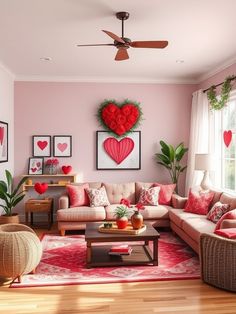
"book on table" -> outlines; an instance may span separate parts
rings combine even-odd
[[[109,255],[130,255],[132,251],[132,248],[130,246],[126,245],[115,245],[117,246],[113,246],[110,248]]]

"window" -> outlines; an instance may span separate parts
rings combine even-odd
[[[211,129],[212,133],[210,138],[212,139],[211,144],[211,150],[214,151],[214,159],[215,167],[214,165],[215,172],[213,176],[214,185],[224,190],[232,191],[236,191],[236,91],[232,91],[227,105],[222,110],[218,111],[213,111],[210,118],[212,127]],[[226,136],[229,142],[230,142],[228,146],[225,144],[224,137],[224,133],[228,132]],[[231,131],[232,133],[232,139],[231,136]]]

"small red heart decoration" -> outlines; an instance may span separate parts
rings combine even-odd
[[[44,149],[48,144],[48,142],[46,141],[38,141],[37,143],[38,147],[42,150],[44,150]]]
[[[34,188],[37,193],[42,194],[46,192],[48,188],[48,184],[46,183],[40,183],[38,182],[34,184]]]
[[[62,170],[64,174],[68,174],[72,171],[72,167],[70,165],[66,166],[64,166],[66,165],[62,166]]]
[[[230,144],[232,139],[232,131],[230,130],[226,131],[224,131],[223,136],[224,142],[227,148]]]
[[[107,129],[120,136],[128,133],[132,130],[136,128],[141,117],[142,113],[138,105],[135,104],[126,100],[123,104],[118,104],[113,101],[106,101],[102,103],[100,108],[98,112],[98,118]]]
[[[123,138],[122,140],[118,141],[117,139],[113,138],[110,137],[105,140],[103,144],[105,150],[110,157],[118,164],[120,164],[123,160],[127,158],[127,157],[132,151],[134,147],[134,141],[130,138]]]

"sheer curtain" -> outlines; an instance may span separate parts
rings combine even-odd
[[[195,154],[200,153],[208,153],[209,133],[209,108],[207,96],[202,90],[197,90],[199,91],[194,92],[192,102],[190,132],[189,146],[187,168],[186,176],[185,195],[188,195],[189,188],[200,184],[201,179],[203,175],[203,173],[194,170],[195,166]]]

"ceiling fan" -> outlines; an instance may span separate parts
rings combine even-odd
[[[116,61],[120,61],[124,60],[129,59],[129,55],[128,54],[127,49],[131,47],[134,48],[164,48],[168,45],[168,41],[131,41],[131,39],[124,37],[124,21],[128,19],[129,17],[129,13],[127,12],[117,12],[116,15],[117,18],[122,21],[122,33],[121,37],[120,37],[113,33],[109,31],[103,30],[106,34],[114,40],[114,43],[108,44],[88,44],[82,45],[78,44],[77,46],[79,47],[94,46],[115,46],[118,50],[116,54],[115,59]]]

